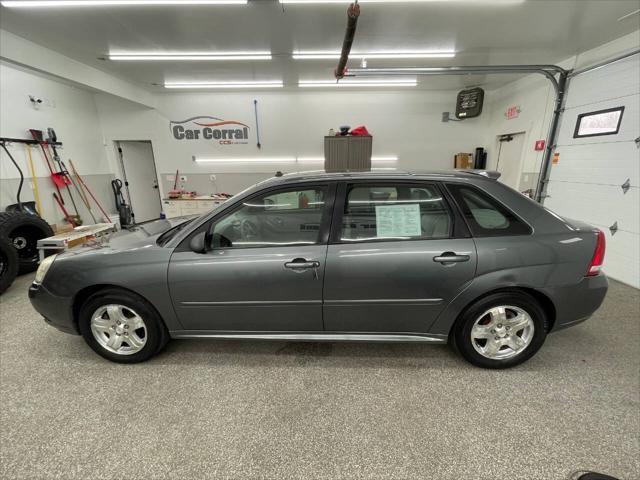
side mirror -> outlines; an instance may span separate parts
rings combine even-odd
[[[207,252],[206,245],[206,232],[200,232],[191,238],[189,245],[191,250],[195,253],[203,254]]]

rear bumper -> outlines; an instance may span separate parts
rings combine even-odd
[[[569,286],[549,289],[546,292],[552,299],[556,308],[556,320],[552,331],[555,331],[576,325],[590,318],[601,305],[606,295],[608,288],[608,281],[606,275],[602,273],[592,277],[585,277],[577,284]]]
[[[72,306],[72,298],[55,296],[42,285],[34,282],[29,288],[29,296],[31,303],[35,310],[43,316],[46,323],[54,327],[63,332],[76,335],[80,334],[73,319]]]

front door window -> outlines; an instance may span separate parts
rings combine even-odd
[[[319,243],[320,229],[325,203],[326,189],[322,187],[281,191],[260,196],[246,201],[232,213],[214,224],[211,231],[213,248],[241,248],[310,245]]]

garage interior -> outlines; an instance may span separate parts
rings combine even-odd
[[[173,340],[162,354],[141,365],[118,365],[97,357],[81,339],[47,327],[26,296],[35,273],[20,274],[0,297],[0,477],[5,478],[298,478],[571,479],[583,471],[598,471],[622,480],[640,478],[640,197],[640,3],[636,0],[492,0],[362,1],[344,77],[337,79],[350,1],[268,0],[189,2],[0,1],[0,210],[29,204],[56,234],[70,234],[72,224],[134,223],[204,213],[256,183],[280,173],[322,170],[328,164],[325,140],[343,127],[365,127],[372,137],[369,165],[372,170],[432,171],[479,168],[501,172],[499,180],[562,216],[586,222],[605,232],[607,248],[604,267],[611,284],[604,304],[587,323],[550,335],[539,355],[511,370],[481,370],[463,362],[448,347],[436,345]],[[54,155],[64,160],[71,184],[53,182]],[[463,99],[477,109],[465,115]]]

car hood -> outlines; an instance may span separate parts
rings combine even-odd
[[[104,241],[99,241],[75,248],[65,253],[64,255],[79,255],[95,253],[110,253],[138,249],[156,245],[158,237],[169,229],[189,221],[197,217],[197,214],[192,216],[179,217],[168,219],[162,219],[145,222],[109,235]]]

